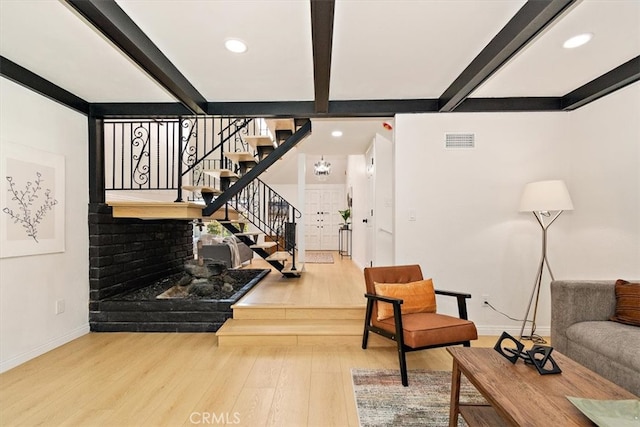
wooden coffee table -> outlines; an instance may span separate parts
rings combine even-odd
[[[453,356],[452,387],[449,426],[457,427],[458,415],[461,414],[469,426],[479,425],[492,426],[593,426],[594,424],[568,400],[566,396],[596,399],[637,399],[636,396],[554,350],[552,356],[562,370],[561,374],[540,375],[533,366],[527,365],[520,359],[514,366],[507,360],[492,348],[447,347],[447,351]],[[459,401],[461,372],[468,379],[490,404],[485,406],[473,405],[461,405]]]

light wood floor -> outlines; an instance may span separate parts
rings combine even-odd
[[[0,426],[174,426],[231,424],[249,426],[357,426],[358,422],[351,382],[350,369],[355,367],[398,369],[397,354],[394,347],[375,347],[365,350],[352,346],[336,346],[329,342],[320,345],[298,346],[260,346],[218,347],[213,333],[91,333],[0,375]],[[307,272],[301,279],[283,279],[275,272],[246,298],[243,304],[267,303],[315,306],[325,304],[361,304],[364,287],[360,271],[349,261],[342,261],[337,256],[335,265],[307,264]],[[451,358],[442,348],[408,354],[408,369],[451,370]],[[493,347],[496,337],[482,337],[473,345]]]
[[[337,252],[333,252],[334,264],[304,264],[304,271],[301,278],[284,278],[274,270],[256,287],[241,300],[240,306],[265,305],[291,306],[302,307],[350,307],[354,306],[365,307],[365,300],[363,296],[365,288],[363,273],[350,259],[340,257]],[[269,268],[269,264],[259,259],[255,259],[245,268]]]

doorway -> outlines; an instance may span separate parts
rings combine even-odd
[[[305,189],[305,238],[306,250],[338,250],[338,232],[342,219],[338,211],[344,208],[345,193],[343,188],[336,188],[332,185],[333,188]]]

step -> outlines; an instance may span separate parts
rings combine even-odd
[[[180,219],[189,220],[202,218],[202,212],[204,204],[192,202],[168,202],[146,201],[110,201],[106,203],[112,208],[112,214],[114,218],[129,218],[152,219]]]
[[[228,319],[216,333],[219,347],[248,345],[255,346],[293,345],[297,346],[308,345],[330,345],[362,346],[363,320],[335,319],[263,320],[246,320]],[[393,342],[370,334],[369,341],[369,346],[393,346]]]
[[[267,261],[281,261],[279,262],[285,261],[291,258],[291,254],[289,252],[285,251],[277,251],[272,254],[266,258],[264,259]]]
[[[207,186],[199,186],[187,185],[183,185],[182,188],[184,190],[196,193],[213,193],[214,195],[218,195],[222,194],[222,191],[213,187]]]
[[[290,276],[295,276],[299,277],[302,273],[304,270],[304,264],[299,262],[296,262],[296,268],[297,269],[293,270],[293,264],[291,263],[286,263],[284,267],[280,272],[285,275]]]
[[[288,130],[295,134],[295,123],[294,119],[265,119],[266,123],[269,130],[275,138],[276,130]]]
[[[205,207],[203,203],[187,202],[168,202],[146,201],[110,201],[106,203],[112,208],[112,214],[114,218],[164,219],[172,219],[187,220],[200,219],[217,220],[221,222],[225,217],[225,210],[221,209],[215,212],[211,216],[205,217],[202,215],[202,211]],[[236,220],[239,215],[237,211],[229,209],[229,220]]]
[[[358,320],[362,322],[365,316],[365,305],[348,307],[328,307],[324,306],[295,307],[283,305],[245,305],[240,302],[233,305],[233,318],[237,320],[258,320],[262,319],[279,320],[325,319],[340,320]]]
[[[258,243],[250,246],[250,248],[255,249],[267,249],[276,246],[276,242],[265,242],[261,243]]]
[[[232,171],[228,169],[205,169],[207,170],[203,170],[203,173],[212,177],[217,178],[224,178],[239,179],[239,175]]]
[[[231,153],[226,153],[224,154],[227,158],[235,163],[246,162],[255,162],[256,159],[255,159],[254,155],[248,152],[233,152]]]
[[[275,148],[274,142],[270,136],[266,135],[249,135],[242,138],[252,147],[256,149],[259,147],[271,147]]]

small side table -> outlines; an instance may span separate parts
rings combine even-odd
[[[347,257],[351,258],[352,254],[352,230],[349,228],[339,228],[339,253],[341,257]]]

